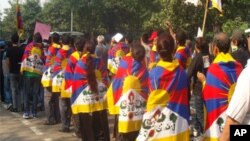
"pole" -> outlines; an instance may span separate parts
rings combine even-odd
[[[203,22],[202,31],[203,36],[204,35],[205,27],[207,17],[208,9],[208,1],[210,0],[206,0],[205,10]]]
[[[73,10],[71,8],[71,32],[73,32]]]

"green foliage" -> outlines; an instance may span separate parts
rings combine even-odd
[[[202,5],[196,7],[191,4],[186,4],[181,0],[100,0],[51,0],[41,8],[39,4],[39,0],[26,0],[21,7],[25,32],[26,37],[33,33],[35,21],[37,20],[51,25],[53,31],[70,31],[71,10],[74,15],[74,21],[73,30],[76,31],[92,33],[90,35],[105,34],[113,34],[116,32],[129,33],[136,37],[140,36],[142,32],[160,29],[165,29],[164,22],[170,20],[175,30],[182,28],[188,32],[190,39],[196,36],[198,27],[202,27],[205,5],[205,0],[201,0]],[[249,26],[250,18],[250,10],[248,10],[250,6],[250,0],[228,0],[223,2],[223,17],[219,16],[218,11],[214,9],[208,11],[208,13],[205,31],[208,37],[213,36],[213,34],[222,30],[230,34],[232,29],[237,28],[246,28]],[[1,20],[0,36],[8,39],[12,33],[16,31],[16,0],[10,0],[11,8],[5,10],[3,14],[7,15]]]
[[[231,35],[234,29],[240,29],[244,30],[248,28],[250,26],[249,23],[242,21],[241,17],[238,17],[233,20],[229,20],[225,23],[224,23],[222,27],[223,31],[229,34],[230,35]]]

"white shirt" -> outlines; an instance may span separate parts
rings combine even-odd
[[[247,65],[246,67],[241,73],[237,81],[237,82],[234,93],[231,100],[229,104],[229,106],[226,112],[227,115],[237,121],[241,124],[246,124],[250,125],[250,59],[248,59]]]

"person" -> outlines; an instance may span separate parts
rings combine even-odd
[[[114,138],[124,141],[128,140],[129,141],[135,140],[138,134],[141,124],[142,117],[145,109],[145,104],[147,99],[148,93],[147,83],[148,77],[148,72],[144,61],[145,53],[145,48],[138,43],[133,43],[131,46],[131,52],[126,55],[126,56],[122,58],[116,74],[114,77],[113,81],[109,88],[107,93],[108,105],[109,113],[116,116],[114,126],[115,131],[114,132]]]
[[[96,53],[97,57],[102,58],[104,60],[105,66],[107,66],[108,54],[108,48],[105,44],[105,39],[103,35],[99,35],[97,38],[97,45],[95,51],[95,55]]]
[[[4,52],[3,50],[2,63],[2,67],[4,82],[4,95],[3,93],[4,97],[4,102],[6,105],[6,109],[9,109],[7,110],[11,109],[12,105],[12,98],[11,93],[10,82],[10,78],[9,67],[7,62],[7,58],[6,53],[7,55],[7,49],[11,46],[5,45],[3,46],[6,46]]]
[[[187,37],[186,32],[180,29],[180,30],[177,31],[175,36],[177,45],[177,49],[175,54],[175,58],[178,60],[180,65],[185,69],[187,69],[191,62],[191,56],[192,54],[190,48],[187,46],[185,46],[186,44]]]
[[[62,46],[58,51],[55,58],[55,63],[53,67],[52,84],[52,94],[56,95],[55,98],[57,102],[58,97],[59,99],[59,108],[62,126],[61,125],[61,129],[58,130],[61,132],[70,132],[71,111],[70,104],[70,100],[69,96],[65,91],[64,87],[65,81],[64,74],[67,62],[69,57],[74,50],[70,45],[71,39],[69,35],[67,34],[63,34],[61,38],[62,38]],[[57,96],[60,96],[60,99],[59,97]],[[57,109],[56,109],[54,110],[59,110]]]
[[[83,141],[90,141],[101,140],[108,141],[110,140],[109,133],[108,121],[106,108],[107,108],[106,104],[106,100],[104,99],[104,95],[106,91],[108,83],[108,74],[106,69],[105,69],[103,60],[102,60],[94,55],[95,46],[93,42],[89,41],[86,41],[82,54],[81,59],[77,63],[74,70],[74,78],[72,84],[71,108],[73,114],[79,114],[80,118],[81,137]]]
[[[149,79],[148,83],[149,91],[149,96],[147,102],[146,109],[146,113],[144,113],[143,118],[142,124],[137,140],[160,140],[183,141],[189,141],[189,110],[188,97],[187,78],[185,70],[179,65],[178,61],[173,58],[174,55],[175,45],[173,37],[168,33],[162,33],[157,40],[157,51],[160,57],[160,60],[157,64],[149,73]]]
[[[76,49],[69,57],[68,61],[65,68],[65,72],[64,74],[65,80],[64,91],[62,92],[62,96],[69,98],[72,96],[72,84],[74,75],[74,71],[76,64],[80,59],[82,55],[84,45],[86,41],[87,40],[83,37],[77,37],[75,41],[74,45]],[[77,137],[81,137],[80,129],[80,125],[79,114],[73,114],[72,117],[72,119],[74,127],[75,134]]]
[[[47,52],[45,64],[43,68],[43,74],[41,82],[43,86],[44,90],[44,102],[46,121],[45,119],[44,125],[52,125],[56,124],[60,122],[59,103],[58,95],[57,94],[53,94],[52,89],[52,81],[53,69],[55,61],[55,58],[57,53],[61,47],[60,42],[60,35],[56,33],[54,33],[51,35],[51,39],[52,43],[49,46]]]
[[[33,38],[33,42],[32,42],[26,46],[24,53],[22,57],[22,60],[20,72],[23,74],[24,78],[23,77],[24,85],[24,111],[23,118],[25,119],[29,119],[30,117],[30,113],[32,113],[32,118],[37,118],[37,103],[39,90],[40,86],[42,71],[44,63],[44,58],[42,46],[42,38],[41,34],[38,32],[34,34]],[[30,103],[32,97],[32,101],[31,112],[30,109]]]
[[[205,105],[206,114],[204,132],[204,140],[219,140],[219,137],[223,129],[225,122],[226,114],[226,110],[233,94],[235,87],[236,82],[239,75],[242,70],[241,64],[236,61],[229,53],[230,43],[230,39],[226,33],[221,32],[216,34],[213,39],[213,44],[212,48],[215,58],[213,62],[208,69],[206,78],[202,73],[198,72],[197,77],[202,82],[204,86],[203,91],[203,98]]]
[[[230,125],[240,125],[238,124],[250,125],[250,80],[250,59],[248,59],[246,68],[242,71],[237,81],[237,82],[234,93],[228,107],[226,111],[227,118],[226,119],[225,125],[222,133],[220,137],[220,141],[229,141],[230,139]]]
[[[112,75],[115,75],[117,71],[117,69],[119,65],[120,59],[124,56],[129,52],[129,48],[128,45],[122,42],[120,42],[123,37],[123,35],[119,33],[118,33],[112,37],[112,41],[111,41],[113,45],[112,46],[109,50],[108,53],[108,65],[107,67],[109,71],[110,71]]]
[[[150,51],[151,49],[149,45],[149,41],[148,38],[149,40],[149,35],[147,33],[143,33],[140,39],[141,44],[145,49],[145,62],[147,69],[149,65],[150,54]]]
[[[22,59],[23,50],[20,48],[18,46],[19,37],[17,33],[14,33],[11,38],[12,45],[9,49],[8,47],[6,54],[7,60],[6,60],[9,67],[10,75],[10,83],[12,98],[12,103],[13,107],[11,111],[16,112],[20,111],[22,110],[21,103],[21,94],[19,89],[20,87],[20,63]]]
[[[154,66],[155,68],[155,66],[160,59],[159,55],[156,48],[157,40],[157,36],[158,38],[159,33],[158,31],[154,31],[154,33],[153,31],[149,39],[149,41],[150,41],[152,42],[151,47],[151,49],[149,53],[149,57],[148,70],[151,70]]]
[[[194,118],[194,124],[195,130],[199,131],[198,132],[198,136],[203,133],[203,111],[202,92],[202,84],[197,78],[197,73],[200,72],[204,73],[206,75],[207,70],[210,65],[211,61],[212,61],[210,56],[209,53],[209,47],[207,43],[204,38],[200,37],[198,37],[197,39],[196,37],[195,52],[196,55],[195,55],[189,67],[188,66],[187,76],[189,84],[189,90],[193,92],[192,93],[194,97],[194,105],[196,113]],[[191,82],[193,82],[192,84],[191,86]],[[192,87],[192,91],[191,89]]]
[[[249,55],[246,45],[247,47],[247,41],[245,40],[246,38],[244,34],[244,31],[239,29],[235,29],[232,34],[231,39],[231,54],[234,59],[239,62],[240,62],[243,67],[245,67],[245,66],[247,62],[248,57],[249,59]]]

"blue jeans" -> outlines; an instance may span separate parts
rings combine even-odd
[[[20,86],[19,88],[20,82],[20,75],[18,74],[12,74],[11,72],[10,77],[10,84],[11,88],[12,100],[13,108],[19,110],[17,111],[21,111],[22,107],[21,106],[21,99]]]
[[[11,75],[8,74],[4,75],[4,100],[6,101],[3,101],[7,104],[13,103],[12,102],[11,90],[10,85],[10,76]]]
[[[32,105],[31,107],[31,111],[33,114],[37,114],[37,104],[39,92],[40,85],[41,81],[41,77],[30,77],[24,76],[24,112],[29,114],[30,112],[30,105]],[[31,103],[33,104],[30,104]]]

